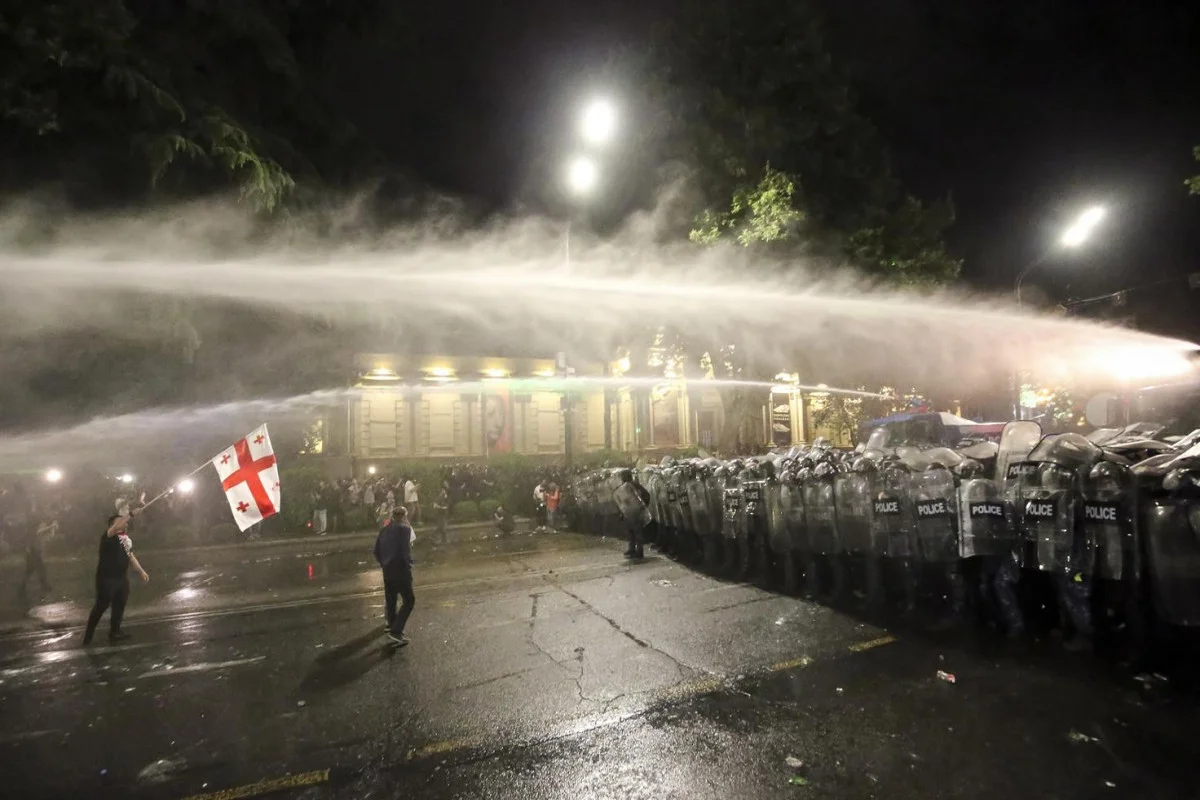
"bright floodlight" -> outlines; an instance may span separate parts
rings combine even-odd
[[[1085,242],[1105,215],[1105,210],[1098,206],[1087,209],[1062,235],[1062,244],[1067,247],[1077,247]]]
[[[45,473],[45,480],[50,483],[57,483],[61,481],[63,477],[62,471],[53,467]]]
[[[120,476],[119,480],[123,483],[130,484],[134,482],[134,476],[127,473]]]
[[[178,483],[176,487],[179,492],[183,494],[190,494],[193,490],[195,486],[194,481],[189,478],[185,478]]]
[[[368,474],[373,475],[375,475],[377,471],[376,467],[373,465],[369,466],[368,467]]]
[[[598,181],[598,168],[594,161],[585,157],[577,157],[569,163],[567,174],[568,185],[572,192],[578,195],[585,195],[592,191]]]
[[[580,127],[583,138],[590,144],[602,144],[607,142],[612,138],[616,125],[616,111],[612,104],[605,100],[596,100],[589,104],[585,109],[581,118]]]

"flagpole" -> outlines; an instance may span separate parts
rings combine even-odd
[[[181,478],[175,485],[173,485],[140,507],[143,511],[164,497],[174,492],[178,486],[178,483],[196,474],[212,464],[208,461]]]

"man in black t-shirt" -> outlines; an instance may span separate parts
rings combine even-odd
[[[383,572],[385,592],[385,613],[388,635],[393,643],[402,647],[410,642],[403,632],[415,603],[413,584],[411,547],[413,532],[407,520],[407,509],[403,506],[396,506],[392,515],[378,535],[374,550],[375,557]],[[395,609],[398,598],[403,603],[399,610]]]
[[[127,573],[129,566],[133,566],[144,582],[150,579],[132,551],[132,541],[127,534],[129,518],[140,513],[141,508],[132,510],[129,516],[115,515],[109,518],[109,526],[100,541],[98,565],[96,575],[96,600],[89,617],[83,641],[84,646],[91,644],[96,628],[103,614],[111,605],[110,626],[110,643],[129,638],[120,628],[130,589]]]

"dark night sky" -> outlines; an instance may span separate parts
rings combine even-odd
[[[950,193],[960,216],[951,236],[952,250],[965,259],[964,278],[979,288],[1007,290],[1020,267],[1053,246],[1064,221],[1082,207],[1101,201],[1112,211],[1093,243],[1078,252],[1051,258],[1035,277],[1056,298],[1092,295],[1200,269],[1200,197],[1188,198],[1182,181],[1200,169],[1191,159],[1191,146],[1200,142],[1200,4],[1192,0],[1019,0],[1001,3],[982,0],[824,0],[832,51],[853,73],[862,108],[884,132],[905,185],[926,199]],[[442,190],[499,207],[519,205],[537,171],[539,153],[568,119],[569,101],[600,69],[609,46],[635,43],[656,19],[685,7],[687,0],[521,0],[517,2],[449,0],[416,12],[414,49],[402,43],[359,48],[337,68],[347,109],[368,137],[425,181]],[[1134,298],[1139,324],[1200,338],[1197,300],[1180,284]],[[637,86],[615,88],[636,95]]]

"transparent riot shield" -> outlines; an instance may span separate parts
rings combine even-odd
[[[960,532],[960,555],[963,559],[978,556],[1007,556],[1014,552],[1016,544],[1016,531],[1010,527],[1003,494],[997,482],[988,478],[976,477],[964,481],[960,486],[958,507]]]
[[[1100,449],[1077,433],[1046,435],[1028,456],[1028,463],[1037,464],[1036,480],[1031,481],[1028,473],[1020,476],[1019,504],[1015,509],[1020,518],[1024,541],[1022,567],[1057,573],[1065,573],[1074,569],[1090,572],[1091,555],[1086,552],[1087,541],[1079,527],[1079,507],[1082,497],[1082,480],[1102,455]]]
[[[944,467],[933,465],[923,471],[912,474],[910,479],[917,544],[917,557],[920,562],[933,564],[956,562],[959,557],[957,494],[954,475]]]
[[[783,484],[776,480],[767,481],[764,498],[766,519],[767,542],[771,551],[777,554],[782,554],[790,551],[790,546],[785,509],[783,503]]]
[[[882,470],[878,477],[877,489],[872,498],[872,547],[877,555],[895,559],[912,559],[916,552],[915,531],[913,520],[911,475],[908,469],[900,465],[892,465]]]
[[[1007,424],[1002,431],[999,449],[996,456],[996,465],[995,480],[1001,485],[1002,491],[1006,490],[1009,484],[1018,480],[1020,475],[1029,472],[1033,468],[1023,467],[1016,470],[1011,469],[1012,465],[1026,463],[1030,453],[1042,438],[1042,430],[1038,423],[1030,421],[1015,421]]]
[[[1081,523],[1094,563],[1086,570],[1098,578],[1119,581],[1130,581],[1137,578],[1139,571],[1138,525],[1139,519],[1136,477],[1130,468],[1115,463],[1101,462],[1091,469],[1083,483],[1083,502],[1081,512]]]
[[[651,516],[647,507],[642,501],[632,483],[622,483],[613,493],[613,498],[621,516],[629,527],[643,528],[651,522]]]
[[[786,542],[784,549],[790,552],[804,551],[807,547],[806,542],[803,488],[799,482],[792,480],[781,482],[780,489],[780,503],[786,534]]]
[[[1145,514],[1145,549],[1150,592],[1157,617],[1167,625],[1192,628],[1200,626],[1200,511],[1200,496],[1190,497],[1178,494],[1151,499]]]
[[[742,495],[737,476],[729,475],[722,480],[722,525],[721,530],[722,538],[729,540],[736,540],[741,527],[742,513]]]
[[[814,555],[831,555],[839,552],[838,539],[835,490],[832,478],[814,476],[805,482],[803,489],[805,515],[810,553]]]
[[[843,552],[855,554],[871,553],[872,532],[871,534],[874,472],[854,472],[836,475],[834,479],[834,490],[839,543]]]
[[[708,484],[709,478],[701,474],[695,474],[687,482],[686,486],[694,529],[697,535],[701,537],[707,537],[713,535],[717,532],[713,510],[710,506]]]
[[[680,530],[690,536],[694,536],[696,532],[694,514],[688,489],[689,477],[692,472],[690,465],[686,465],[677,470],[674,481],[674,489],[676,497],[678,522]]]
[[[752,538],[766,528],[766,480],[759,478],[751,478],[748,473],[743,473],[740,486],[742,498],[742,508],[741,525],[739,533],[740,537]]]

